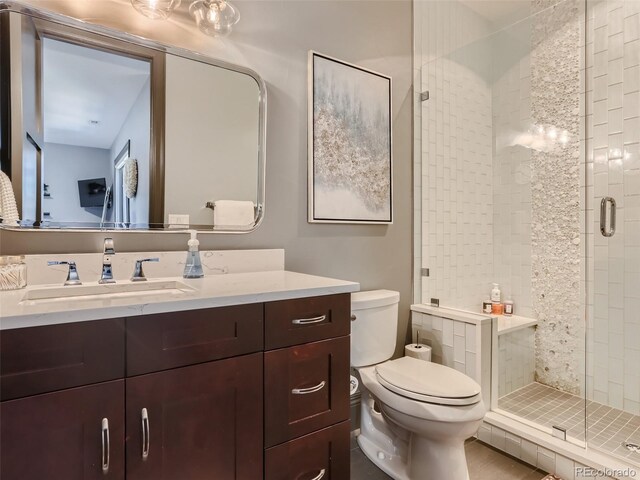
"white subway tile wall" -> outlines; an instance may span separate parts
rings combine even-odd
[[[514,300],[519,315],[534,318],[531,291],[531,237],[532,206],[531,177],[531,149],[521,145],[531,128],[531,76],[530,51],[513,46],[529,44],[531,33],[531,22],[527,20],[518,23],[494,34],[492,40],[493,81],[492,85],[493,145],[493,256],[492,281],[500,283],[505,297]]]
[[[490,22],[460,2],[431,2],[416,2],[416,28],[421,40],[416,65],[420,65],[421,91],[429,91],[429,100],[420,103],[421,128],[420,189],[421,205],[415,214],[421,218],[420,265],[430,270],[430,277],[421,277],[421,302],[429,303],[431,298],[439,298],[440,304],[478,311],[490,287],[493,266],[492,130],[490,69],[490,44],[476,41],[490,33]],[[415,173],[419,169],[416,160]]]
[[[481,387],[485,404],[489,408],[491,361],[491,322],[489,321],[477,325],[423,313],[412,311],[412,341],[416,342],[419,337],[420,342],[432,346],[432,361],[441,364],[454,368],[477,381]]]

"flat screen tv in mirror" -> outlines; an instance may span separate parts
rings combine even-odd
[[[96,26],[52,14],[24,8],[0,0],[0,41],[10,43],[10,49],[0,49],[1,81],[12,83],[10,104],[0,103],[8,122],[1,125],[11,134],[11,151],[1,153],[1,169],[11,178],[23,226],[43,228],[157,229],[172,228],[244,233],[259,226],[264,210],[265,133],[266,87],[254,71]],[[217,225],[215,205],[228,205],[234,202],[251,205],[249,218],[240,225]]]
[[[105,178],[94,178],[96,179],[78,180],[79,203],[81,207],[85,208],[90,207],[98,207],[103,208],[106,201],[107,186]]]

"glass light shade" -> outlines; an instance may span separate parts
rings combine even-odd
[[[232,31],[232,27],[239,21],[240,17],[239,10],[226,0],[196,0],[191,5],[189,10],[191,14],[195,19],[197,26],[203,33],[213,36],[223,36],[228,34]]]
[[[134,8],[143,15],[152,19],[159,19],[164,20],[168,18],[171,14],[180,4],[182,0],[130,0]]]

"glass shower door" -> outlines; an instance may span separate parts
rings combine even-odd
[[[633,463],[640,463],[640,153],[640,4],[637,0],[609,1],[589,1],[587,12],[587,137],[587,217],[590,228],[587,232],[588,253],[592,260],[587,271],[588,313],[587,413],[588,445]]]

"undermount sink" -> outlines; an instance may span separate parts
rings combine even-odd
[[[194,289],[186,284],[176,280],[150,280],[141,282],[123,281],[111,284],[90,284],[71,286],[48,286],[30,289],[26,291],[22,301],[50,301],[61,299],[91,296],[112,297],[120,297],[132,295],[156,294],[171,295],[178,295],[194,291]]]

